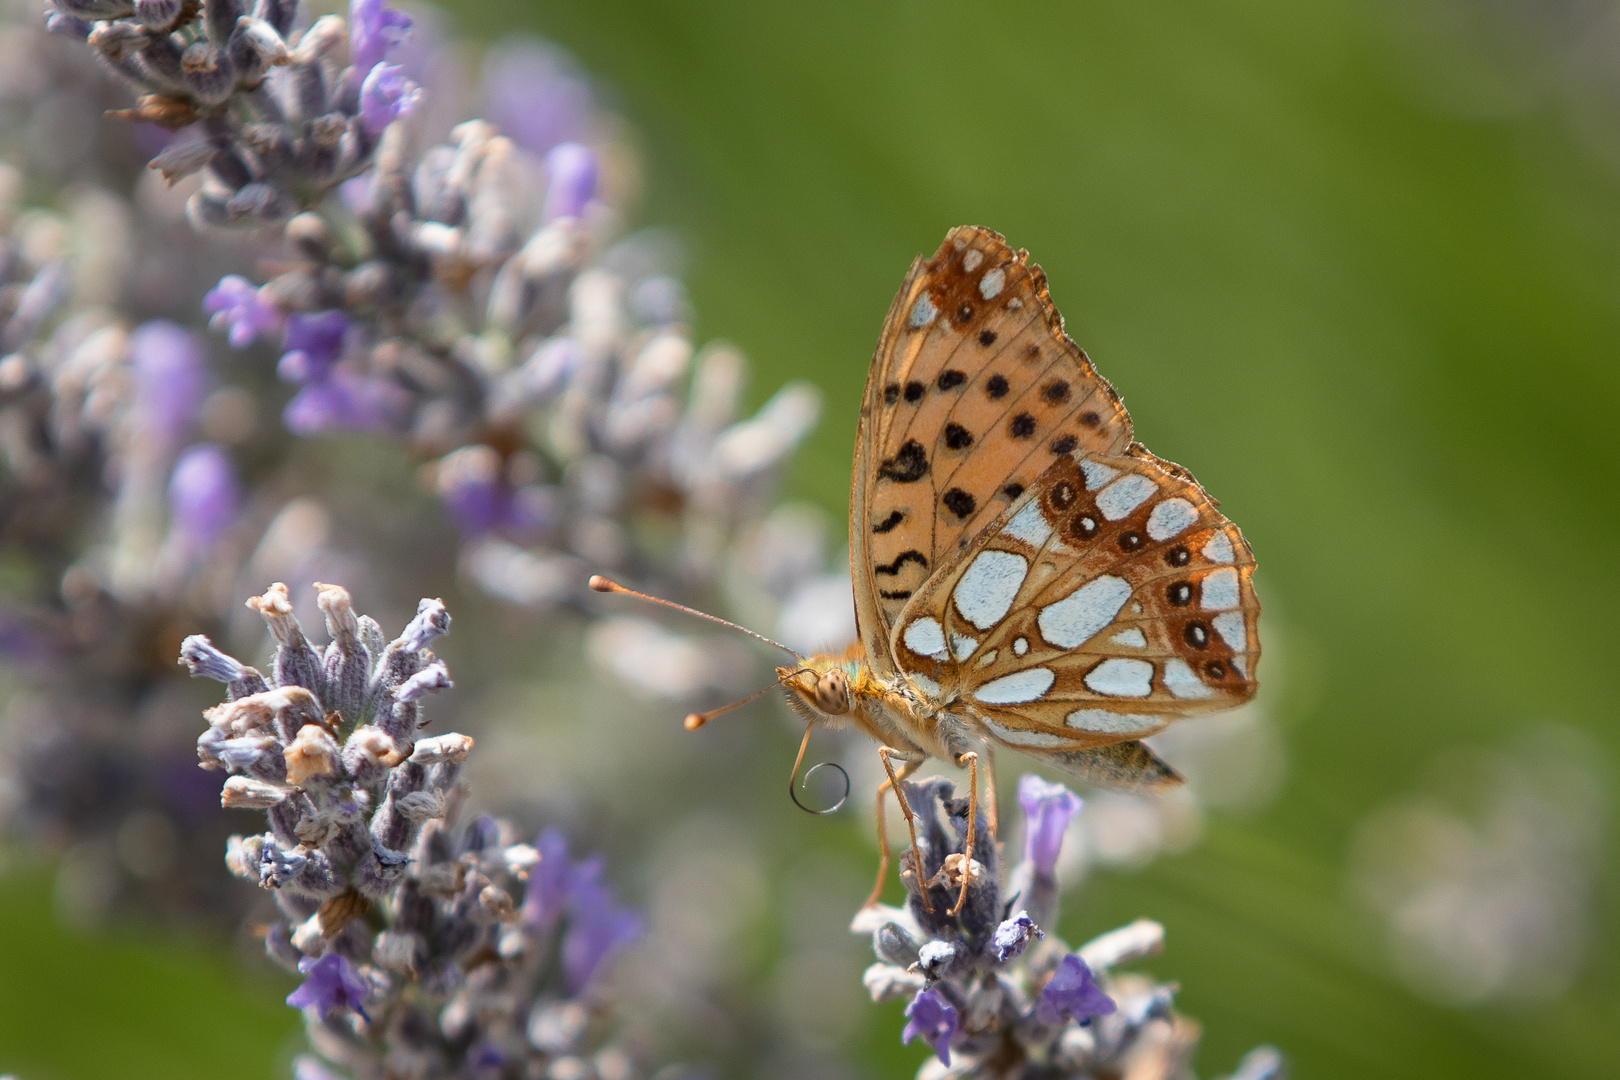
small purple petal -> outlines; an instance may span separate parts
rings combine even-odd
[[[1026,911],[1019,911],[1016,915],[1000,923],[992,935],[992,948],[999,963],[1006,963],[1020,955],[1032,939],[1044,937],[1044,933],[1035,924]]]
[[[543,219],[548,222],[564,217],[579,218],[596,193],[598,174],[596,157],[588,148],[578,143],[558,144],[546,154],[544,161],[548,182],[542,213]]]
[[[422,99],[422,89],[406,76],[401,66],[379,63],[371,68],[361,87],[360,104],[362,123],[366,131],[373,136],[378,135],[394,120],[413,111]]]
[[[1083,1024],[1096,1017],[1113,1013],[1118,1006],[1094,982],[1091,970],[1078,955],[1071,953],[1065,956],[1043,989],[1036,1003],[1035,1016],[1042,1024],[1055,1025],[1070,1019]]]
[[[1025,858],[1031,861],[1040,873],[1051,874],[1061,849],[1064,833],[1070,821],[1083,805],[1078,796],[1061,784],[1048,783],[1035,774],[1026,774],[1019,782],[1018,796],[1025,814]]]
[[[558,144],[587,138],[593,102],[587,84],[564,54],[549,45],[533,40],[502,43],[486,53],[483,72],[485,106],[483,114],[520,147],[536,155],[544,155]]]
[[[323,380],[343,353],[349,321],[342,311],[330,310],[311,315],[294,314],[288,317],[283,338],[284,353],[277,366],[278,376],[286,381],[298,383]]]
[[[499,528],[513,516],[512,493],[501,474],[502,464],[499,454],[493,448],[480,444],[460,448],[441,459],[438,465],[436,487],[441,500],[461,530],[470,536]]]
[[[236,348],[245,348],[261,335],[270,335],[281,328],[283,316],[278,308],[264,300],[262,291],[239,275],[228,275],[204,296],[203,310],[212,316],[209,324],[214,330],[227,329],[229,342]]]
[[[305,385],[288,404],[283,415],[284,425],[294,434],[306,436],[329,431],[376,431],[388,429],[398,412],[396,389],[375,379],[362,379],[340,371],[333,371],[327,380]]]
[[[352,0],[350,7],[351,63],[357,71],[370,71],[386,58],[387,50],[405,40],[413,21],[402,13],[387,7],[386,0]]]
[[[130,349],[135,378],[135,415],[139,427],[169,446],[179,439],[200,408],[206,383],[203,351],[194,335],[176,324],[165,320],[153,320],[139,326],[131,336]]]
[[[306,975],[306,980],[286,998],[287,1004],[296,1008],[314,1008],[323,1019],[336,1007],[346,1007],[366,1017],[363,1006],[370,994],[370,987],[347,959],[336,953],[328,953],[317,959],[305,958],[299,961],[299,971]]]
[[[942,1065],[950,1066],[950,1043],[958,1028],[958,1012],[936,988],[932,987],[919,992],[904,1011],[907,1022],[901,1034],[902,1045],[908,1045],[919,1036],[932,1046]]]
[[[196,444],[186,449],[180,456],[171,475],[168,495],[171,518],[175,531],[186,538],[196,549],[207,550],[235,520],[240,499],[240,491],[233,463],[224,448],[214,444]]]

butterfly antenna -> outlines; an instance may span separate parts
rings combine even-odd
[[[689,713],[682,723],[687,731],[695,731],[713,718],[752,702],[779,686],[784,682],[808,670],[801,668],[782,675],[772,683],[742,699],[704,713]]]
[[[620,593],[704,619],[741,632],[775,648],[781,649],[797,660],[803,661],[803,656],[787,646],[737,624],[690,607],[652,596],[626,587],[602,575],[593,575],[587,584],[594,591],[605,593]],[[749,698],[736,704],[743,704],[754,699]],[[761,694],[774,687],[766,687]]]

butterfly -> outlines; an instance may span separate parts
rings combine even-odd
[[[881,893],[889,856],[882,815],[885,794],[893,789],[912,833],[913,869],[923,867],[902,782],[932,757],[970,770],[967,846],[943,871],[963,902],[971,874],[981,759],[986,766],[989,832],[994,832],[993,751],[1004,746],[1093,785],[1151,792],[1174,786],[1181,778],[1141,740],[1182,718],[1241,705],[1257,692],[1259,605],[1251,583],[1255,561],[1244,538],[1185,468],[1153,455],[1133,439],[1131,420],[1116,391],[1065,332],[1041,269],[987,228],[953,228],[932,258],[915,260],[885,319],[866,384],[855,451],[850,507],[850,549],[858,637],[843,653],[808,656],[776,673],[806,727],[852,724],[877,741],[888,780],[878,791]]]

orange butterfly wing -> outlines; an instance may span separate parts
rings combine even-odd
[[[1133,444],[1118,456],[1077,451],[1058,460],[952,563],[936,572],[904,609],[892,632],[891,653],[911,681],[938,699],[977,717],[996,742],[1035,755],[1093,748],[1147,736],[1179,718],[1240,705],[1256,692],[1258,602],[1252,588],[1253,557],[1246,542],[1187,471]]]
[[[975,227],[953,228],[932,259],[915,261],[886,318],[865,390],[852,486],[850,531],[858,626],[867,657],[880,675],[894,671],[888,643],[896,618],[929,577],[961,555],[967,544],[1055,462],[1079,448],[1105,454],[1121,454],[1131,442],[1131,422],[1115,391],[1063,330],[1063,319],[1051,303],[1044,273],[992,231]]]

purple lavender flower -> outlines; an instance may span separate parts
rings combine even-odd
[[[1083,1025],[1093,1018],[1116,1012],[1117,1005],[1094,982],[1091,970],[1077,954],[1071,953],[1064,957],[1042,991],[1036,1004],[1035,1017],[1043,1024],[1056,1025],[1070,1018]]]
[[[909,1045],[914,1038],[921,1037],[933,1047],[941,1064],[948,1067],[950,1063],[950,1042],[958,1028],[958,1012],[936,988],[929,988],[919,992],[903,1011],[907,1021],[901,1035],[902,1045]]]
[[[1039,873],[1050,875],[1053,871],[1062,845],[1064,833],[1071,819],[1082,808],[1082,800],[1062,784],[1048,783],[1035,774],[1027,774],[1020,779],[1018,795],[1025,814],[1025,858],[1031,861]]]
[[[1032,939],[1045,936],[1026,911],[1019,911],[1016,915],[1000,923],[992,935],[992,947],[998,962],[1004,964],[1020,955]]]
[[[356,71],[369,73],[385,59],[388,49],[402,42],[410,31],[412,24],[410,17],[387,6],[386,0],[351,0],[349,21],[351,48],[351,63]]]
[[[567,903],[570,872],[566,839],[558,829],[548,829],[539,836],[535,844],[541,858],[531,871],[526,886],[522,915],[526,924],[541,930],[549,928],[562,913]]]
[[[287,405],[283,414],[284,425],[294,434],[307,436],[330,431],[376,431],[388,428],[396,414],[395,396],[388,385],[374,379],[363,379],[341,371],[333,371],[326,380],[304,386]]]
[[[642,933],[641,919],[635,912],[616,903],[610,890],[599,881],[603,861],[597,857],[576,866],[570,882],[571,919],[562,943],[562,958],[566,983],[570,991],[576,993],[583,989],[603,963],[614,953],[638,939]]]
[[[327,953],[317,959],[305,958],[298,961],[299,971],[307,976],[305,981],[286,998],[287,1004],[296,1008],[314,1007],[323,1019],[335,1008],[340,1006],[349,1008],[367,1018],[362,1006],[370,994],[370,987],[347,959],[337,953]]]
[[[598,168],[595,155],[586,147],[578,143],[569,142],[557,145],[546,154],[544,162],[548,178],[548,184],[542,211],[544,220],[548,222],[564,217],[579,218],[596,193]]]
[[[203,353],[194,335],[174,323],[164,320],[153,320],[139,326],[131,336],[130,349],[136,382],[135,408],[139,426],[167,446],[177,440],[195,416],[200,406],[206,382]]]
[[[261,334],[268,335],[281,328],[283,316],[280,310],[262,298],[262,292],[241,275],[224,276],[216,286],[204,296],[203,310],[212,316],[210,326],[216,330],[228,327],[228,339],[233,347],[240,349],[252,344]]]
[[[422,89],[406,76],[402,66],[379,63],[370,69],[362,84],[360,96],[360,109],[363,126],[370,135],[378,135],[394,120],[413,111],[422,99]]]
[[[588,135],[592,102],[588,86],[565,55],[544,42],[530,40],[503,43],[488,51],[483,68],[485,116],[523,149],[542,156],[560,143],[583,140]]]
[[[303,383],[324,380],[332,367],[342,355],[349,323],[347,316],[340,310],[330,310],[311,315],[293,314],[287,318],[283,342],[284,353],[277,365],[277,375],[285,381]]]
[[[234,467],[225,449],[215,444],[196,444],[186,449],[180,456],[172,472],[168,494],[171,517],[174,529],[196,549],[209,549],[234,520],[240,500],[240,492]]]

